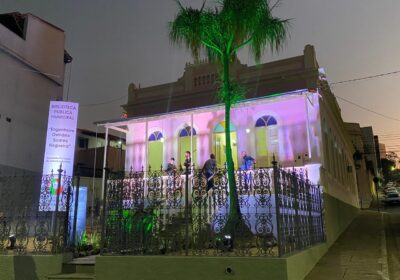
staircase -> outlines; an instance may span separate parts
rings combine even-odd
[[[95,280],[95,256],[88,256],[90,257],[79,258],[72,261],[68,263],[63,264],[62,273],[55,275],[51,275],[46,278],[49,280]]]

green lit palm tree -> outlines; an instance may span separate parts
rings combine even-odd
[[[175,43],[183,44],[191,50],[193,56],[197,59],[202,51],[206,51],[209,60],[218,63],[220,70],[220,79],[222,83],[219,93],[221,100],[225,105],[225,120],[226,154],[228,174],[230,208],[226,230],[233,232],[241,218],[238,196],[235,182],[230,133],[230,110],[232,105],[240,99],[244,92],[239,85],[230,79],[229,72],[230,64],[236,57],[237,51],[247,45],[258,63],[264,50],[267,46],[274,50],[278,50],[286,38],[287,34],[288,21],[273,17],[272,11],[280,1],[271,6],[267,0],[217,0],[215,9],[205,8],[205,1],[200,9],[185,7],[177,0],[179,10],[173,22],[170,23],[169,30],[170,39]]]

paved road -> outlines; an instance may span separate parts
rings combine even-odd
[[[384,214],[384,219],[386,239],[386,243],[390,280],[400,280],[400,205],[391,206],[385,207],[382,211]]]
[[[359,215],[315,267],[305,279],[308,280],[357,280],[361,279],[386,280],[400,280],[400,205],[386,207],[381,207],[381,212],[368,210],[364,210]]]

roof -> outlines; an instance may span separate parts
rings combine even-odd
[[[182,77],[175,82],[143,88],[137,87],[133,84],[129,85],[128,103],[122,106],[127,112],[129,118],[136,117],[143,117],[174,112],[220,104],[216,93],[218,89],[218,70],[216,65],[204,62],[199,64],[187,64]],[[317,89],[319,80],[319,67],[316,60],[314,47],[310,45],[306,45],[303,55],[250,67],[246,65],[242,64],[238,61],[234,61],[231,66],[231,76],[235,78],[246,90],[246,99],[252,99],[264,97],[279,93],[290,92],[302,89]]]

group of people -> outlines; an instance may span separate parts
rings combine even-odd
[[[177,170],[177,168],[175,162],[175,158],[173,157],[171,157],[169,162],[165,171],[168,175],[173,175]],[[189,175],[190,173],[191,159],[191,155],[190,151],[186,151],[185,153],[185,157],[184,164],[186,172],[188,172]]]
[[[207,188],[204,197],[208,196],[212,190],[214,186],[214,182],[213,178],[216,173],[217,166],[217,162],[213,153],[212,153],[207,161],[203,164],[202,172],[205,176],[207,180]],[[242,151],[241,156],[241,161],[240,170],[251,170],[256,162],[254,158],[250,156],[244,151]],[[174,174],[177,170],[174,157],[172,157],[169,162],[167,166],[166,173],[170,175]],[[184,162],[185,170],[190,175],[191,159],[191,155],[190,151],[185,151],[185,160]],[[246,177],[245,180],[250,179]]]

